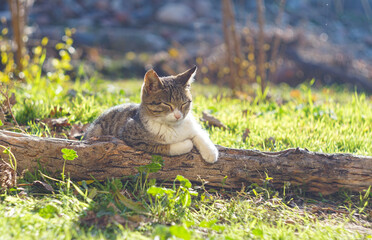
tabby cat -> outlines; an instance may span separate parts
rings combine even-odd
[[[184,154],[190,152],[194,146],[196,147],[205,161],[212,164],[218,160],[218,150],[209,138],[208,134],[200,126],[191,113],[192,103],[192,97],[190,91],[190,86],[194,79],[197,68],[195,67],[175,76],[159,77],[154,70],[149,70],[145,75],[141,91],[141,104],[125,104],[113,107],[108,110],[98,117],[88,129],[83,139],[105,135],[112,135],[122,140],[128,145],[136,149],[152,153],[174,156]]]

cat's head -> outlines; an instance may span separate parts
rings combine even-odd
[[[151,69],[145,75],[141,95],[142,102],[141,103],[142,108],[146,115],[158,121],[172,125],[176,125],[180,123],[185,119],[191,108],[192,104],[192,97],[190,91],[190,86],[194,79],[197,68],[194,65],[194,67],[186,71],[175,76],[159,77],[155,71]]]

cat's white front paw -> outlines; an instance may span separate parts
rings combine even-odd
[[[176,155],[181,155],[187,153],[191,151],[193,147],[193,144],[191,140],[189,139],[187,139],[181,142],[175,143],[170,145],[169,155],[173,156]]]
[[[217,162],[219,153],[218,154],[218,150],[214,145],[210,145],[208,146],[204,146],[199,150],[202,157],[205,161],[209,163],[213,163]]]

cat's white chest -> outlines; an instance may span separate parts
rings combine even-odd
[[[186,118],[178,125],[171,126],[157,122],[153,122],[148,124],[148,130],[157,136],[163,144],[170,144],[179,142],[192,138],[195,134],[195,125],[192,118]]]

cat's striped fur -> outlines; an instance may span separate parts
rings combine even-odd
[[[125,104],[113,107],[108,110],[98,117],[88,129],[83,139],[105,135],[111,135],[123,140],[127,144],[136,149],[156,154],[173,155],[180,155],[190,152],[195,145],[205,161],[212,163],[217,161],[218,157],[218,151],[209,138],[207,133],[203,130],[194,118],[191,112],[192,104],[192,97],[190,91],[190,85],[194,78],[196,71],[195,67],[175,76],[159,77],[154,70],[149,70],[145,76],[141,94],[141,104]]]

